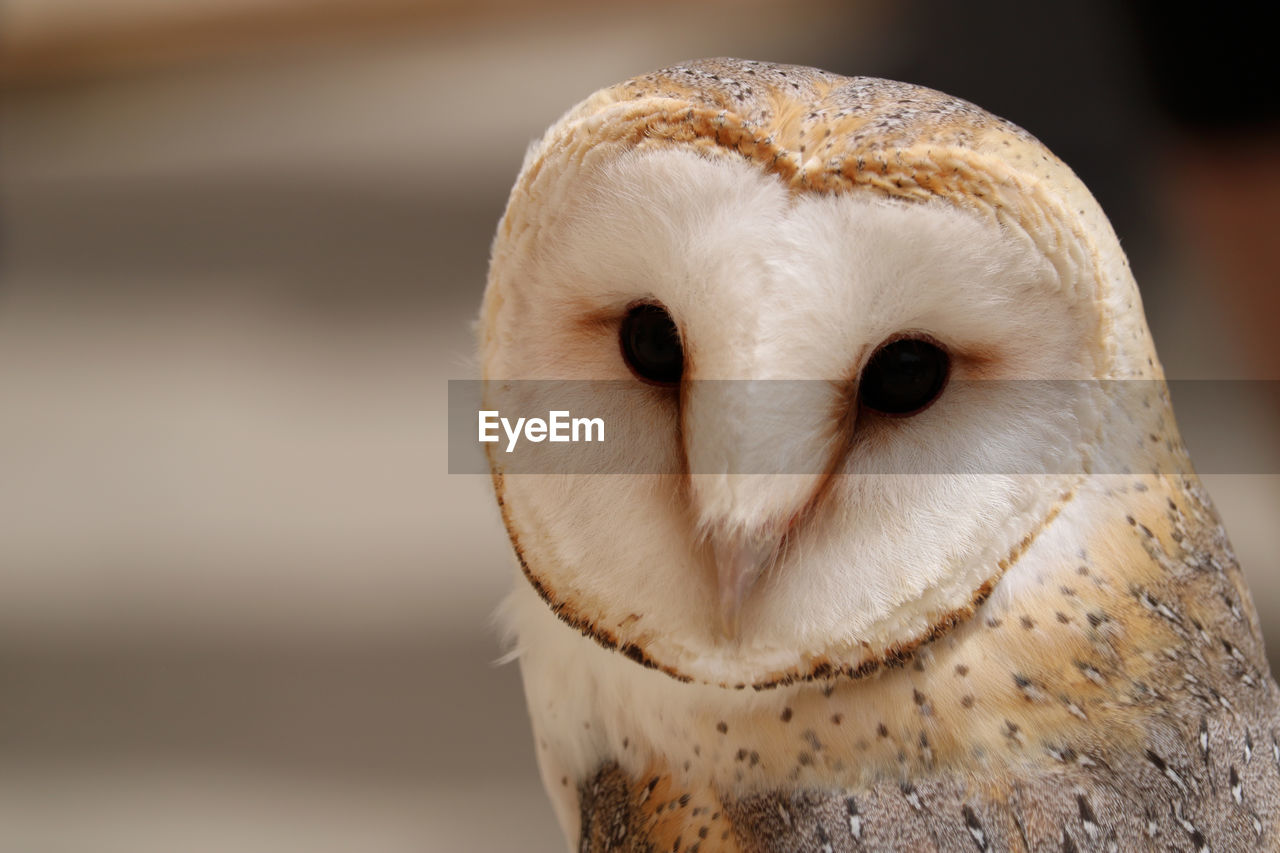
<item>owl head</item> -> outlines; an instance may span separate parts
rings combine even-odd
[[[792,67],[718,58],[677,66],[600,91],[569,112],[530,148],[496,237],[481,320],[483,375],[491,387],[554,379],[566,405],[601,418],[620,467],[516,474],[498,448],[488,447],[499,504],[526,578],[561,619],[604,645],[679,679],[737,688],[863,674],[897,661],[974,613],[1091,471],[1122,467],[1130,432],[1117,430],[1112,380],[1147,380],[1141,418],[1167,418],[1167,400],[1132,276],[1109,224],[1084,185],[1032,136],[966,102],[921,87]],[[1134,420],[1129,394],[1120,419]]]

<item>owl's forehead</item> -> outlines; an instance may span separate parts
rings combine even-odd
[[[673,66],[599,91],[561,119],[561,128],[585,121],[600,142],[615,140],[629,146],[692,145],[710,153],[730,152],[751,159],[798,191],[830,192],[862,187],[911,198],[939,197],[981,199],[992,179],[998,181],[1013,171],[1068,186],[1075,176],[1030,133],[964,100],[920,86],[869,77],[844,77],[810,68],[734,59],[705,59]]]
[[[700,298],[712,295],[698,287],[698,280],[732,279],[730,291],[742,295],[749,282],[780,284],[789,295],[838,285],[839,292],[858,297],[856,282],[869,276],[907,281],[916,271],[946,272],[950,278],[986,279],[993,287],[1000,274],[1020,269],[1055,287],[1053,268],[1032,243],[977,212],[936,199],[914,203],[870,193],[792,192],[777,176],[737,157],[711,157],[691,147],[631,148],[572,178],[573,190],[558,194],[561,208],[548,217],[548,230],[539,237],[556,259],[584,269],[613,267],[617,277],[646,279],[673,278]]]
[[[940,203],[978,214],[1007,229],[1020,231],[1060,262],[1061,272],[1075,274],[1087,263],[1088,234],[1107,229],[1095,203],[1068,168],[1025,131],[960,99],[921,87],[871,78],[846,78],[811,69],[739,60],[713,59],[679,65],[599,91],[563,117],[531,152],[512,198],[505,229],[521,234],[533,210],[515,201],[555,199],[567,190],[559,180],[580,181],[584,173],[627,153],[681,149],[708,159],[728,159],[750,164],[795,196],[863,194],[912,202]]]
[[[844,77],[807,67],[720,58],[684,63],[638,77],[605,91],[622,100],[657,98],[679,100],[708,109],[731,112],[786,151],[801,154],[838,157],[885,147],[922,144],[976,146],[985,134],[1006,135],[1032,147],[1040,144],[1022,129],[962,99],[920,86],[870,77]]]

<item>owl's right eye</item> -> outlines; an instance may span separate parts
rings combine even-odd
[[[677,328],[669,313],[660,304],[644,303],[631,307],[622,322],[620,332],[620,344],[625,361],[639,378],[655,384],[670,385],[680,383],[684,365],[683,352]]]

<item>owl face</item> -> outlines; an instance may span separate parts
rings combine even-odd
[[[869,192],[802,193],[753,161],[678,144],[668,146],[588,145],[573,156],[544,159],[517,189],[496,245],[484,315],[484,372],[487,379],[566,379],[577,409],[601,418],[632,464],[622,473],[505,475],[499,454],[490,454],[505,520],[529,581],[564,620],[602,643],[675,677],[729,687],[764,687],[805,678],[864,673],[900,657],[971,612],[1068,499],[1100,428],[1101,408],[1084,393],[1048,406],[1040,380],[1100,378],[1117,371],[1094,267],[1057,253],[995,218],[942,199],[904,200]]]

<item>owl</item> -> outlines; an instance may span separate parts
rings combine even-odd
[[[494,241],[480,324],[483,376],[491,410],[543,399],[516,389],[554,387],[561,408],[591,413],[605,425],[602,445],[539,443],[522,464],[501,444],[486,444],[495,489],[520,572],[502,611],[520,663],[541,775],[571,848],[584,851],[1139,850],[1231,851],[1280,848],[1280,714],[1255,611],[1225,532],[1183,449],[1132,274],[1108,220],[1081,181],[1029,133],[966,102],[914,85],[751,61],[715,58],[671,67],[597,92],[565,115],[529,151]]]

